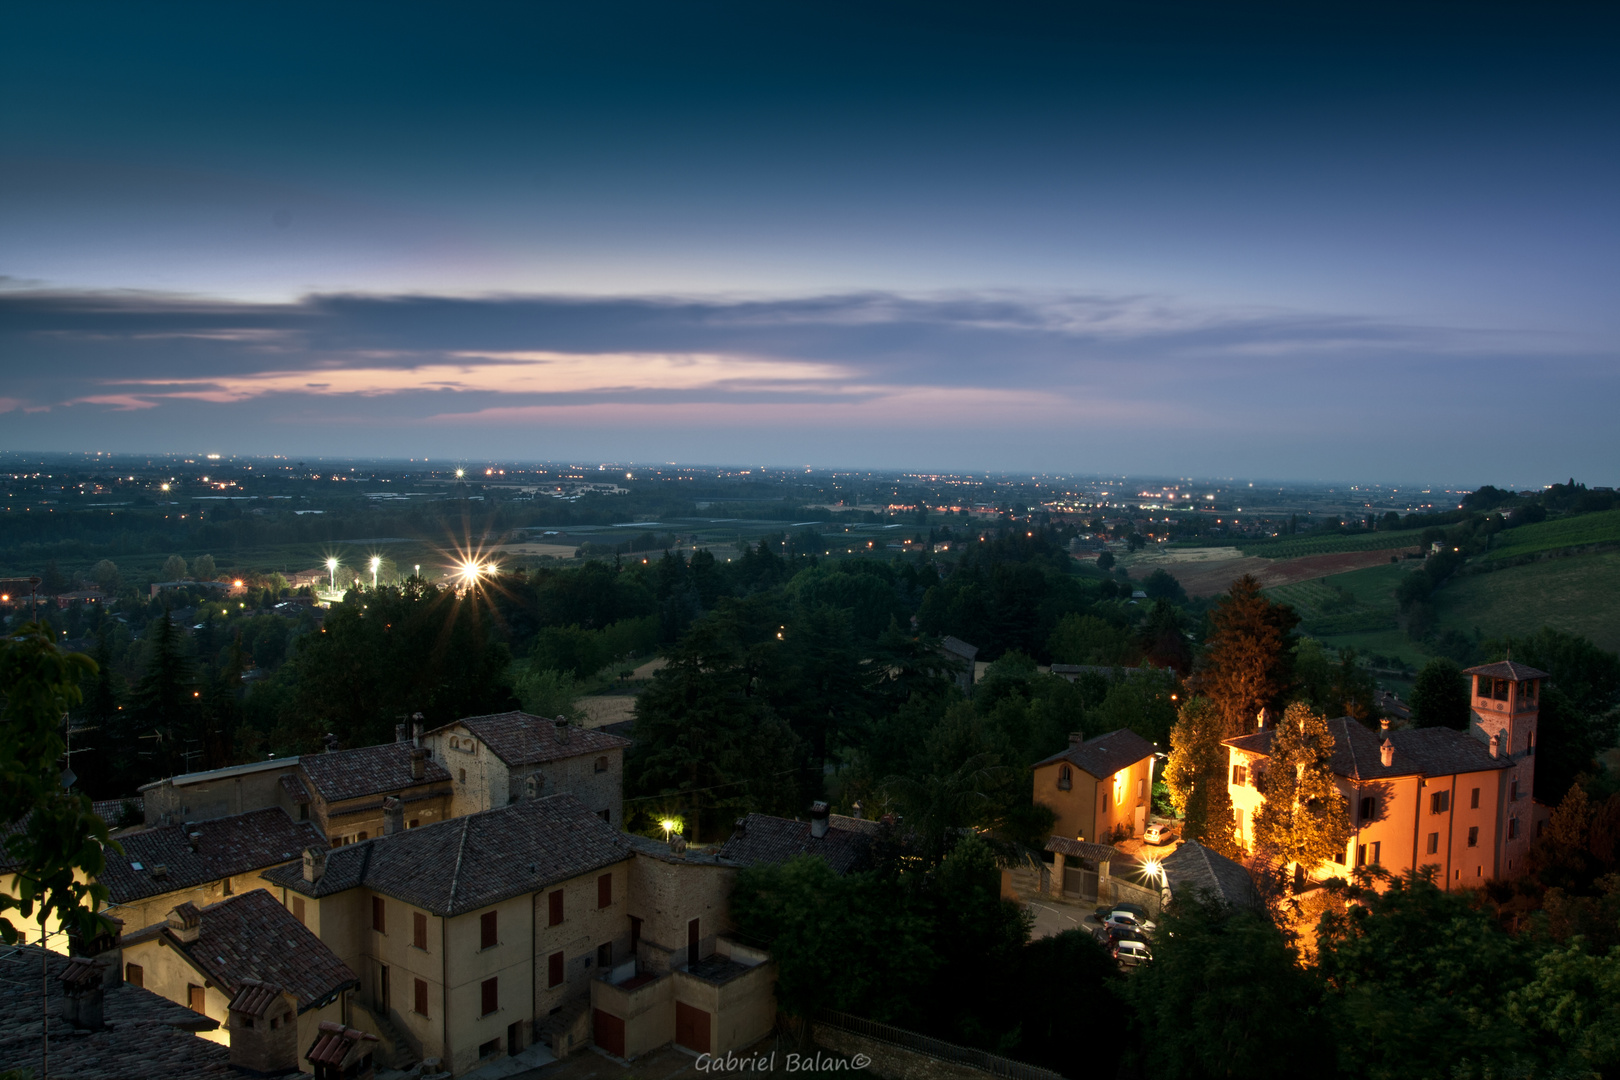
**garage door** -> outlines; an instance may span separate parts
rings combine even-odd
[[[621,1058],[625,1058],[625,1020],[597,1008],[594,1012],[594,1040],[597,1046],[611,1055]]]
[[[684,1003],[676,1002],[676,1043],[684,1048],[700,1053],[710,1053],[710,1047],[711,1014]]]

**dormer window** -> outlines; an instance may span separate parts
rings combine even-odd
[[[1072,787],[1072,770],[1070,766],[1066,764],[1060,766],[1058,773],[1057,786],[1060,790],[1070,790]]]

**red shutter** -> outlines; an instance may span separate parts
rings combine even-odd
[[[427,947],[427,915],[418,912],[413,914],[413,943],[416,947],[425,951]]]
[[[414,982],[414,1011],[424,1017],[428,1015],[428,987],[425,981],[417,978]]]
[[[491,978],[483,981],[481,985],[482,1001],[482,1013],[486,1015],[497,1011],[499,1007],[498,1002],[498,978]]]
[[[491,911],[483,914],[480,919],[481,937],[481,949],[493,948],[497,943],[498,938],[497,927],[497,912]]]
[[[598,908],[606,908],[612,905],[612,873],[608,873],[598,876]]]
[[[562,984],[564,980],[564,955],[561,951],[550,954],[548,961],[548,988],[553,988]]]
[[[564,895],[562,890],[558,889],[549,894],[549,926],[559,926],[564,920]]]

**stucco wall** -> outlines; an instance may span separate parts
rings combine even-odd
[[[1058,817],[1052,832],[1057,835],[1094,842],[1105,842],[1116,825],[1123,825],[1127,833],[1134,833],[1137,806],[1150,807],[1152,757],[1131,764],[1118,774],[1097,778],[1071,763],[1071,788],[1065,791],[1057,786],[1063,762],[1059,761],[1033,769],[1033,799],[1051,808]]]
[[[294,763],[284,767],[219,778],[207,779],[181,786],[165,781],[141,793],[145,823],[150,826],[159,825],[168,814],[170,823],[210,820],[276,806],[287,808],[294,821],[299,819],[298,810],[279,783],[281,776],[295,772]]]
[[[591,981],[597,974],[596,954],[599,946],[611,942],[615,965],[629,957],[630,927],[628,916],[631,860],[546,888],[532,899],[534,1016],[544,1018],[554,1008],[589,991]],[[556,951],[564,954],[564,984],[554,988],[549,986],[549,959]],[[613,875],[612,902],[607,908],[598,907],[598,877],[605,873]],[[564,895],[563,923],[550,927],[550,894],[561,888]]]
[[[649,1051],[670,1043],[675,1034],[674,975],[667,973],[648,983],[627,991],[598,977],[591,985],[592,1008],[601,1010],[625,1021],[625,1058],[632,1060]]]

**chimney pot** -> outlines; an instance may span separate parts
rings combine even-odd
[[[1266,726],[1268,718],[1268,709],[1262,708],[1257,715],[1256,720],[1256,731],[1263,730]]]
[[[419,712],[413,715],[412,736],[412,740],[413,746],[421,747],[421,738],[423,733],[422,714]]]
[[[1495,758],[1500,756],[1500,733],[1494,733],[1490,736],[1489,747],[1491,756]]]
[[[420,781],[425,779],[425,764],[427,756],[427,750],[416,746],[411,752],[411,776],[413,780]]]
[[[1385,717],[1380,719],[1380,730],[1384,733],[1388,733],[1391,727],[1389,718]]]
[[[734,835],[738,837],[745,837],[747,833],[746,817],[736,819],[734,826]]]
[[[813,802],[810,808],[811,837],[818,838],[825,837],[828,833],[830,810],[829,804],[823,801]]]
[[[383,835],[388,836],[404,831],[403,803],[400,799],[390,795],[383,800],[383,812],[384,816]]]
[[[1393,764],[1395,749],[1391,741],[1387,739],[1381,744],[1380,753],[1381,762],[1384,767],[1391,767]]]
[[[58,977],[62,989],[61,1018],[73,1027],[91,1031],[101,1030],[105,1026],[103,1020],[105,990],[108,984],[106,960],[75,957]]]
[[[202,835],[200,831],[193,831],[188,834],[188,846],[192,852],[197,852]]]
[[[168,929],[183,943],[191,943],[196,941],[200,935],[200,928],[202,920],[202,914],[195,904],[188,901],[170,910],[166,920]]]
[[[1084,735],[1080,732],[1071,732],[1068,736],[1069,745],[1073,747],[1081,745],[1084,740]]]
[[[396,742],[402,742],[406,741],[406,725],[402,723],[395,724],[395,732]]]
[[[862,819],[864,810],[863,803],[858,800],[853,804],[852,811],[852,816],[857,820]]]
[[[327,852],[321,848],[312,847],[305,850],[303,854],[303,877],[306,882],[314,883],[319,881],[325,872],[327,859]]]

